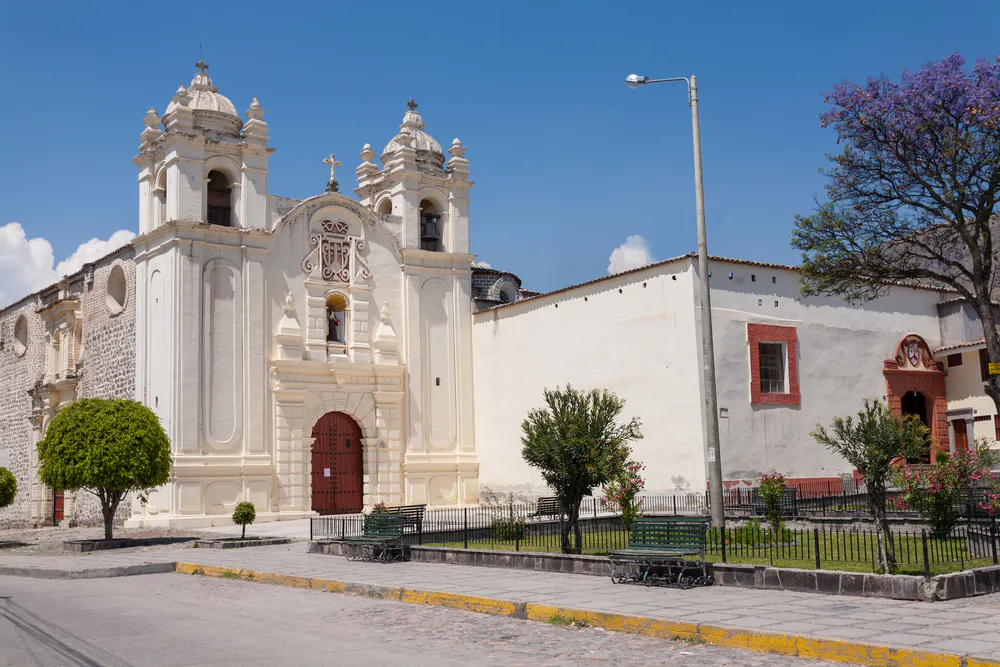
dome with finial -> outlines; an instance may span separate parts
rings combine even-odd
[[[412,147],[418,152],[418,157],[430,156],[440,166],[445,159],[440,145],[434,138],[424,131],[425,126],[420,115],[416,110],[418,105],[411,98],[406,105],[410,108],[404,116],[399,132],[386,146],[383,152],[383,156],[393,153],[405,145]]]
[[[205,129],[223,133],[238,134],[242,128],[243,123],[233,103],[226,97],[218,93],[218,88],[214,86],[207,72],[208,65],[201,59],[195,66],[199,68],[186,92],[190,99],[186,106],[194,112],[196,125],[201,126]],[[172,101],[165,111],[167,115],[178,106],[177,102]]]

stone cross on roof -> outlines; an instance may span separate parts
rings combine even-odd
[[[334,153],[331,153],[328,158],[323,159],[324,164],[330,165],[330,178],[327,186],[327,190],[336,192],[338,189],[338,184],[335,178],[335,170],[337,166],[342,166],[342,162],[336,160]]]
[[[406,106],[408,106],[411,111],[415,111],[418,107],[418,104],[412,99],[414,98],[410,98],[406,104]]]

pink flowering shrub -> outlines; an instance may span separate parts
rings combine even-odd
[[[957,451],[951,456],[939,452],[935,466],[914,468],[906,466],[897,471],[896,482],[902,492],[896,501],[896,508],[916,510],[930,523],[932,535],[939,538],[948,536],[958,521],[956,506],[960,506],[967,491],[978,487],[993,486],[992,490],[986,493],[987,500],[983,503],[984,509],[990,510],[990,506],[1000,507],[998,503],[989,500],[991,496],[1000,496],[990,474],[990,469],[994,462],[994,457],[984,439],[979,439],[967,450]]]
[[[387,507],[384,502],[378,502],[373,506],[371,514],[377,514],[388,513],[389,511]]]
[[[635,519],[642,515],[643,498],[637,496],[644,487],[645,480],[641,473],[645,469],[645,465],[635,461],[629,460],[617,474],[603,487],[604,495],[601,499],[602,506],[620,514],[621,520],[626,529],[630,528]]]

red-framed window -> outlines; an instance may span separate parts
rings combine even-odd
[[[801,401],[797,365],[797,333],[795,327],[747,323],[747,336],[750,355],[751,383],[751,403],[760,404],[799,405]]]

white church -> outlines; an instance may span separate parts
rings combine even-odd
[[[521,461],[520,423],[548,386],[607,387],[626,399],[626,414],[641,417],[645,438],[635,445],[635,457],[646,464],[649,491],[704,493],[707,479],[700,370],[697,263],[689,255],[545,294],[528,293],[513,274],[474,266],[470,246],[470,173],[465,146],[456,138],[446,151],[429,135],[412,99],[397,131],[378,155],[367,143],[361,152],[354,198],[340,192],[333,154],[327,191],[301,201],[270,195],[268,127],[256,98],[242,117],[213,83],[202,61],[190,85],[177,90],[161,117],[154,108],[146,113],[138,154],[139,234],[130,244],[0,311],[0,464],[14,471],[20,487],[15,505],[0,512],[0,527],[96,522],[98,506],[86,493],[64,493],[45,488],[38,479],[35,445],[58,408],[80,397],[135,398],[157,413],[173,445],[174,469],[169,483],[121,511],[128,526],[196,527],[227,522],[236,502],[250,500],[262,521],[359,512],[377,503],[458,507],[478,504],[481,486],[544,495],[540,475]],[[712,279],[724,472],[727,484],[752,484],[762,471],[777,470],[805,484],[829,484],[853,473],[847,464],[815,444],[808,435],[815,425],[857,410],[863,397],[883,397],[901,411],[920,414],[935,433],[935,451],[963,448],[973,436],[996,434],[996,411],[982,391],[979,362],[982,332],[967,306],[940,288],[894,287],[885,298],[863,305],[800,296],[796,267],[714,258]]]

